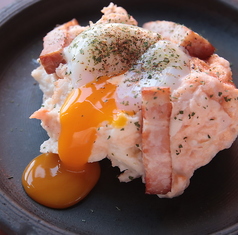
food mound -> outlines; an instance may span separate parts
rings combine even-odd
[[[214,53],[215,49],[206,39],[184,26],[176,23],[165,21],[155,21],[146,23],[141,27],[137,26],[137,21],[122,8],[112,4],[102,9],[102,18],[95,23],[90,22],[88,26],[80,26],[75,19],[57,27],[47,34],[44,39],[44,47],[39,57],[40,66],[33,71],[32,75],[39,84],[40,88],[43,92],[43,105],[30,117],[42,120],[42,126],[48,133],[49,139],[41,145],[41,153],[57,153],[64,164],[75,169],[88,162],[97,162],[107,157],[113,165],[119,167],[121,173],[118,179],[122,182],[128,182],[141,176],[146,188],[146,193],[171,198],[182,194],[189,184],[190,179],[196,169],[210,162],[217,153],[225,148],[229,148],[238,135],[238,91],[232,81],[232,73],[228,61]]]

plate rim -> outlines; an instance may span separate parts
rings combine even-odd
[[[8,200],[10,197],[4,193],[2,189],[0,187],[0,211],[4,211],[6,204],[10,206],[12,214],[8,216],[10,217],[12,216],[12,220],[16,222],[18,221],[13,218],[20,216],[15,213],[18,211],[24,216],[21,216],[25,221],[31,220],[29,219],[39,222],[34,225],[38,224],[37,225],[36,229],[41,229],[38,231],[43,232],[50,232],[50,234],[65,234],[66,231],[47,222],[41,219],[36,215],[35,216],[34,214],[35,218],[32,218],[31,213],[26,210],[14,201],[12,200]],[[39,2],[43,2],[43,0],[19,0],[0,10],[0,27],[1,27],[14,17],[18,15],[20,13],[25,9]],[[224,229],[219,231],[219,234],[230,234],[238,231],[238,221],[237,223]],[[232,0],[215,0],[217,1],[225,4],[238,11],[238,1]],[[67,231],[67,234],[76,234],[69,231]],[[7,221],[8,220],[2,220],[3,224],[4,225]],[[42,228],[48,230],[43,231]],[[213,233],[213,234],[217,234],[218,232],[217,233]]]

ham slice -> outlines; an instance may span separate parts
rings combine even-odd
[[[148,22],[143,25],[143,28],[159,33],[162,37],[163,38],[171,41],[185,48],[191,56],[197,57],[201,59],[206,59],[208,58],[214,53],[215,49],[213,45],[207,40],[198,34],[183,25],[168,21],[151,21],[153,22]]]
[[[146,193],[151,194],[165,194],[171,191],[172,168],[171,164],[170,145],[170,138],[169,133],[170,119],[172,107],[170,100],[170,88],[148,87],[142,89],[142,115],[143,119],[142,138],[142,146],[143,162],[145,169],[145,175]]]
[[[40,56],[40,61],[43,66],[45,70],[48,74],[54,73],[56,68],[58,67],[60,63],[65,63],[62,53],[63,48],[69,45],[73,38],[72,38],[68,36],[68,32],[71,26],[73,26],[78,25],[78,21],[74,19],[64,24],[57,27],[48,33],[44,38],[44,48],[41,53]]]

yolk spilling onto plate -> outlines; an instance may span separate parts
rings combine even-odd
[[[100,175],[100,167],[98,163],[89,163],[85,165],[83,170],[78,172],[73,172],[68,170],[62,163],[59,158],[57,154],[48,153],[50,154],[42,154],[37,157],[30,162],[23,173],[22,181],[24,189],[30,197],[39,203],[48,207],[55,208],[65,208],[71,206],[75,204],[84,198],[91,190],[95,185]]]
[[[86,196],[91,190],[99,179],[100,173],[99,163],[87,163],[92,150],[93,144],[96,139],[96,133],[97,129],[102,122],[112,123],[116,128],[125,125],[126,121],[126,117],[121,112],[119,116],[114,97],[116,86],[107,82],[108,77],[100,77],[99,79],[80,88],[73,90],[65,102],[61,109],[60,115],[61,131],[58,143],[58,147],[59,155],[50,153],[41,155],[35,158],[26,168],[23,174],[22,179],[23,186],[28,195],[39,203],[52,208],[65,208],[75,204]]]
[[[106,82],[109,77],[101,77],[93,83],[90,83],[84,86],[79,89],[75,89],[70,95],[61,110],[60,123],[61,121],[61,131],[58,143],[59,143],[58,148],[60,158],[65,165],[72,170],[79,169],[85,165],[88,161],[89,156],[90,156],[93,144],[96,139],[96,132],[98,127],[102,122],[106,121],[110,124],[113,120],[113,117],[116,113],[116,103],[114,97],[116,86]]]

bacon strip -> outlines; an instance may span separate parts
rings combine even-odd
[[[56,68],[58,67],[60,63],[65,63],[64,58],[63,60],[62,52],[63,48],[69,45],[72,39],[70,41],[69,38],[71,37],[68,37],[68,32],[71,26],[78,25],[78,21],[74,19],[64,24],[57,27],[48,33],[44,38],[44,47],[40,55],[40,59],[41,63],[45,69],[48,74],[54,73]]]
[[[197,57],[201,59],[206,59],[212,55],[214,53],[215,49],[213,45],[207,40],[198,34],[183,25],[168,21],[154,21],[152,22],[148,22],[143,25],[143,28],[156,32],[160,34],[161,34],[162,38],[169,40],[183,47],[185,47],[191,56]]]
[[[145,169],[145,175],[146,193],[151,194],[165,194],[171,191],[172,177],[172,167],[170,149],[170,137],[169,133],[170,119],[172,107],[170,100],[170,88],[148,87],[142,89],[142,115],[143,119],[142,136],[142,144],[143,162]]]

